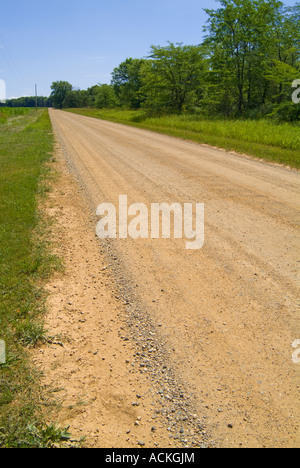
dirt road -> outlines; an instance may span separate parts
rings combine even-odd
[[[185,239],[121,239],[97,241],[107,256],[107,264],[127,314],[127,324],[121,332],[136,348],[141,372],[148,378],[158,395],[173,406],[168,414],[170,435],[179,401],[186,401],[191,412],[201,416],[216,445],[222,447],[299,447],[299,365],[292,360],[292,343],[300,337],[297,307],[299,296],[299,235],[298,228],[300,201],[299,172],[196,144],[142,130],[59,111],[52,110],[50,114],[56,135],[73,175],[80,183],[95,220],[91,228],[96,229],[96,207],[103,202],[109,202],[118,207],[119,195],[128,195],[128,204],[140,202],[150,207],[151,203],[205,203],[205,243],[201,250],[185,250]],[[189,428],[189,438],[195,434],[195,430]]]

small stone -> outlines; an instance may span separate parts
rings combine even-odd
[[[138,441],[138,445],[141,446],[145,446],[146,445],[144,441]]]

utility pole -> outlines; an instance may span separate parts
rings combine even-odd
[[[37,92],[37,84],[35,84],[35,95],[36,107],[36,111],[38,107]]]

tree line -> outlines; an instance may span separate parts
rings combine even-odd
[[[257,118],[267,116],[293,121],[300,120],[300,107],[292,101],[292,83],[300,77],[300,3],[291,8],[276,0],[219,0],[220,8],[214,9],[205,9],[207,16],[207,22],[205,26],[205,37],[201,44],[189,45],[168,43],[165,47],[152,45],[148,58],[128,58],[112,71],[111,84],[98,84],[86,90],[77,90],[69,83],[64,81],[54,82],[51,88],[52,92],[50,97],[55,108],[80,107],[144,109],[147,114],[192,113],[232,117]]]
[[[24,97],[14,98],[6,100],[5,103],[0,103],[0,106],[13,107],[35,107],[37,104],[37,107],[51,107],[52,105],[52,98],[50,97],[36,96],[38,97],[32,96],[26,96]]]

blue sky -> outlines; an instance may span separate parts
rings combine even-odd
[[[219,4],[214,0],[84,0],[1,0],[0,11],[1,22],[0,29],[0,78],[6,82],[6,94],[8,98],[34,94],[35,82],[38,86],[38,94],[48,96],[52,81],[63,80],[69,81],[75,87],[85,89],[97,83],[109,83],[112,70],[128,57],[140,58],[148,55],[150,45],[165,45],[167,41],[194,44],[200,43],[203,37],[203,26],[207,18],[203,8],[217,8]],[[285,5],[295,5],[296,0],[285,0]]]

